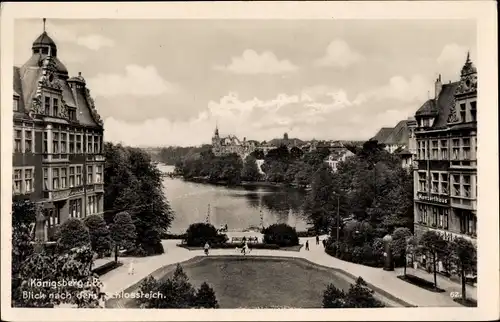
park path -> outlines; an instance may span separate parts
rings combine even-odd
[[[438,278],[438,286],[447,291],[443,293],[434,293],[405,282],[396,277],[402,274],[400,268],[395,271],[385,271],[380,268],[375,268],[340,260],[325,253],[322,245],[316,245],[314,236],[313,238],[299,238],[302,245],[308,240],[311,249],[307,252],[303,246],[300,252],[273,250],[254,249],[248,256],[275,256],[303,258],[317,264],[342,270],[355,276],[360,276],[367,282],[412,305],[424,307],[435,306],[461,307],[461,305],[453,301],[449,292],[461,292],[461,285],[440,276]],[[166,252],[160,255],[141,258],[124,257],[119,259],[125,264],[105,274],[100,278],[104,285],[104,291],[112,293],[122,291],[141,280],[160,267],[185,261],[197,256],[204,256],[202,249],[190,251],[184,248],[175,246],[181,242],[177,240],[163,240],[162,243]],[[210,256],[223,255],[242,255],[233,249],[214,249],[210,251]],[[407,272],[432,280],[433,275],[409,268]],[[477,299],[475,288],[468,287],[468,297]],[[135,273],[131,276],[129,272],[129,263],[133,260]]]

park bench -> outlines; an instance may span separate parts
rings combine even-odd
[[[232,237],[231,242],[234,243],[243,243],[241,242],[247,241],[249,243],[258,243],[258,237]]]

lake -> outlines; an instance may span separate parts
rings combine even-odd
[[[301,208],[306,193],[295,188],[281,187],[258,187],[252,186],[230,187],[185,181],[181,178],[173,178],[165,177],[163,181],[164,189],[167,199],[175,213],[175,218],[168,232],[175,234],[184,233],[190,224],[198,222],[205,222],[209,213],[209,221],[216,227],[227,224],[229,230],[243,230],[253,227],[261,227],[261,218],[265,227],[275,223],[285,223],[301,231],[307,230],[309,226]],[[174,166],[158,165],[159,169],[164,172],[173,172]]]

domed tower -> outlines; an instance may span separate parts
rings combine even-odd
[[[221,152],[221,140],[219,134],[218,125],[217,127],[217,124],[214,132],[214,136],[212,138],[212,151],[214,154],[215,155],[219,155]]]
[[[50,60],[53,69],[57,76],[63,79],[68,79],[68,70],[64,65],[58,58],[58,54],[57,47],[54,41],[47,33],[45,29],[45,17],[43,20],[43,32],[35,40],[32,45],[32,55],[30,59],[20,68],[24,70],[29,68],[36,67],[43,67],[44,62]]]

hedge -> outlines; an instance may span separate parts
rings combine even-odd
[[[245,243],[213,243],[215,244],[210,244],[210,248],[213,249],[229,249],[242,248],[244,244]],[[257,243],[248,243],[249,249],[267,249],[276,250],[280,249],[280,246],[275,244]],[[188,248],[193,246],[191,246],[181,244],[180,247],[187,247]]]
[[[285,224],[273,224],[263,230],[264,238],[264,242],[267,244],[276,244],[282,247],[295,246],[299,244],[299,238],[295,229],[295,228]]]
[[[325,252],[330,255],[339,259],[355,263],[373,267],[383,267],[384,263],[383,256],[383,250],[377,245],[371,245],[370,243],[366,243],[362,246],[351,246],[346,243],[342,242],[327,242],[327,246],[325,248]]]

